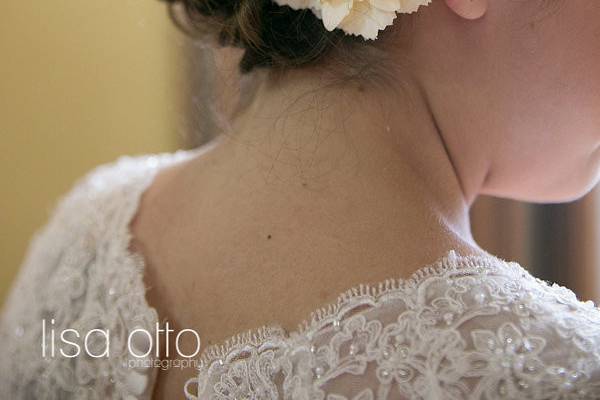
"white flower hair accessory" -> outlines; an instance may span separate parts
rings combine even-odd
[[[339,28],[347,34],[361,36],[365,39],[372,40],[377,38],[379,31],[392,24],[398,13],[412,13],[417,11],[420,6],[428,5],[432,0],[273,0],[280,6],[288,6],[295,10],[308,9],[312,10],[315,15],[322,20],[326,29],[330,31]]]

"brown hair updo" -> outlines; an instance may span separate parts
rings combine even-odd
[[[240,63],[240,70],[245,73],[256,67],[290,67],[299,66],[315,62],[332,49],[347,40],[357,40],[346,36],[340,30],[327,31],[320,20],[309,10],[294,10],[287,6],[279,6],[272,0],[163,0],[169,3],[170,15],[181,29],[182,25],[175,17],[174,4],[182,5],[187,20],[192,27],[194,35],[198,34],[204,37],[208,34],[217,40],[220,46],[234,46],[244,49],[244,54]]]

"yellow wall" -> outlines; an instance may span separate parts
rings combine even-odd
[[[68,190],[75,180],[95,165],[115,159],[118,155],[172,150],[178,146],[177,127],[181,118],[178,92],[183,68],[175,62],[183,37],[171,24],[166,12],[166,5],[156,0],[53,0],[49,1],[4,1],[0,15],[0,179],[2,190],[0,196],[0,303],[3,298],[21,262],[32,233],[45,222],[58,196]]]

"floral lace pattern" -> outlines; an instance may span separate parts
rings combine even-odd
[[[507,262],[493,256],[462,256],[451,250],[445,257],[418,270],[410,279],[391,279],[372,285],[359,285],[341,294],[336,302],[315,311],[291,333],[275,323],[235,335],[223,343],[210,346],[202,352],[197,375],[190,379],[183,390],[187,399],[227,400],[256,399],[316,400],[547,399],[600,399],[600,310],[590,302],[579,302],[571,290],[536,279],[515,262]],[[155,375],[153,369],[128,368],[122,339],[135,328],[151,329],[159,318],[145,300],[142,257],[128,252],[130,238],[129,223],[135,215],[141,196],[159,169],[197,154],[197,150],[122,158],[97,168],[80,181],[60,202],[48,224],[34,236],[16,284],[5,306],[0,327],[0,341],[5,359],[0,365],[0,399],[150,399]],[[101,327],[118,333],[111,343],[111,358],[66,357],[42,358],[42,319],[53,322],[54,329],[74,328],[84,331]]]

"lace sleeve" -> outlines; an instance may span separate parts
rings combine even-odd
[[[45,312],[59,306],[57,293],[70,293],[74,299],[85,288],[85,282],[82,275],[60,275],[67,265],[78,263],[90,263],[89,259],[84,260],[91,252],[80,251],[93,246],[98,227],[92,200],[95,196],[95,192],[101,192],[100,177],[114,164],[106,164],[95,168],[77,180],[68,192],[62,195],[54,205],[49,218],[44,225],[36,230],[30,241],[23,261],[4,305],[0,321],[0,344],[4,361],[0,365],[0,398],[35,398],[39,393],[29,393],[27,382],[31,379],[32,371],[41,371],[42,349],[40,333],[42,328],[42,320],[46,318],[58,320],[66,318],[66,315],[77,310],[61,309],[65,304],[60,304],[62,315],[51,315]]]
[[[105,259],[128,239],[120,224],[137,205],[136,191],[151,178],[151,174],[143,170],[156,161],[150,157],[137,157],[123,156],[115,161],[97,166],[82,177],[57,201],[47,222],[35,232],[30,242],[22,265],[4,306],[0,321],[0,343],[3,359],[0,365],[0,399],[24,399],[85,398],[85,388],[89,386],[91,391],[98,390],[98,385],[91,384],[98,371],[88,370],[84,368],[97,368],[98,364],[86,363],[82,357],[75,359],[62,357],[44,358],[42,353],[44,338],[42,331],[42,321],[46,322],[47,332],[51,326],[57,332],[73,328],[103,326],[105,317],[110,310],[104,293],[111,292],[106,286],[107,279],[104,275],[111,273],[106,264],[113,264]],[[141,172],[142,179],[131,180],[136,172]],[[50,339],[46,333],[45,342],[49,350]],[[140,183],[139,187],[131,184]]]
[[[98,166],[79,179],[57,203],[47,223],[33,235],[21,269],[0,317],[0,343],[3,359],[0,365],[0,399],[147,399],[151,396],[152,384],[156,372],[154,368],[140,370],[128,367],[129,355],[125,348],[128,333],[140,327],[150,331],[157,319],[156,311],[147,305],[142,272],[143,262],[142,257],[129,251],[131,235],[129,224],[137,211],[143,192],[152,182],[159,169],[187,159],[201,152],[180,150],[176,152],[121,156],[114,161]],[[110,347],[107,341],[88,339],[87,333],[96,330],[110,333]],[[72,353],[65,357],[62,333],[76,331],[69,339],[79,345],[66,347]]]
[[[35,310],[35,300],[39,294],[48,283],[44,277],[49,277],[64,255],[66,249],[77,242],[90,242],[93,232],[85,228],[86,222],[91,222],[88,214],[84,211],[86,207],[85,197],[91,194],[89,189],[101,168],[96,168],[79,178],[67,193],[62,195],[55,203],[46,223],[35,231],[28,245],[26,253],[10,292],[5,302],[1,320],[1,326],[2,334],[18,338],[23,334],[24,324],[31,324],[35,322],[30,318]],[[6,341],[1,341],[4,346]]]

